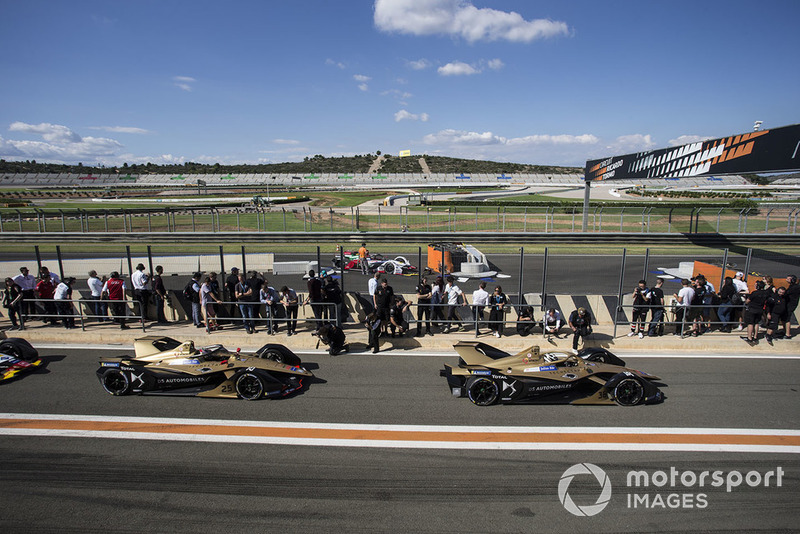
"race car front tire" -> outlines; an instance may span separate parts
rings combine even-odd
[[[284,354],[277,350],[273,349],[268,349],[270,350],[265,351],[262,357],[266,359],[272,360],[279,363],[287,363]]]
[[[640,381],[634,378],[626,378],[617,383],[613,390],[613,396],[616,403],[621,406],[634,406],[640,404],[645,397],[644,387]]]
[[[110,394],[116,396],[127,395],[131,389],[131,383],[127,374],[119,369],[106,369],[101,376],[101,383],[104,389]]]
[[[245,372],[240,375],[236,380],[235,385],[237,393],[240,398],[247,400],[258,400],[263,396],[265,389],[265,384],[263,379],[255,373]]]
[[[494,404],[497,400],[499,396],[499,388],[496,382],[490,378],[479,376],[473,376],[467,381],[466,385],[467,395],[471,402],[479,406],[488,406]]]

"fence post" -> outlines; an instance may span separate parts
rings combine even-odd
[[[646,280],[647,278],[649,266],[649,257],[650,253],[649,248],[646,248],[646,252],[645,257],[643,271],[642,279]]]
[[[224,262],[224,256],[223,245],[219,245],[220,269],[220,273],[222,292],[223,299],[222,300],[226,302],[230,300],[227,291],[225,263]]]
[[[527,207],[524,208],[523,227],[523,232],[526,232],[527,230]]]
[[[546,308],[546,295],[547,297],[546,288],[547,273],[548,257],[548,247],[545,247],[543,259],[542,280],[541,302],[540,309],[543,312]]]
[[[624,287],[623,288],[624,280],[624,275],[626,264],[626,248],[623,248],[621,269],[620,270],[620,276],[618,294],[618,299],[616,309],[615,308],[614,320],[613,337],[616,338],[618,317],[619,312],[622,311],[622,302]]]
[[[41,272],[42,262],[41,257],[40,250],[38,245],[35,245],[34,247],[37,264],[37,273]]]
[[[717,287],[717,292],[719,292],[724,282],[726,275],[727,264],[729,248],[725,248],[723,251],[723,255],[722,270],[720,279],[719,284]]]
[[[506,209],[504,205],[503,207],[503,211],[502,228],[502,232],[505,232],[506,220]]]
[[[619,230],[621,234],[623,231],[623,227],[624,215],[625,207],[622,207],[620,213],[620,225]]]
[[[307,224],[306,219],[306,209],[307,208],[303,207],[303,217],[304,231],[307,232],[308,232]]]
[[[147,245],[147,255],[148,259],[149,271],[151,279],[152,279],[154,270],[153,265],[153,260],[152,256],[151,245]]]
[[[63,210],[59,209],[58,210],[60,214],[61,220],[62,233],[65,232],[66,232],[65,223],[65,218]]]
[[[380,233],[381,229],[381,206],[379,205],[377,206],[378,212],[378,230]]]
[[[768,233],[769,231],[769,221],[771,212],[775,209],[774,208],[770,208],[767,213],[766,216],[765,233]]]
[[[196,231],[195,220],[195,213],[194,209],[190,209],[192,224],[192,231],[193,233]]]
[[[152,231],[151,216],[151,211],[149,210],[147,211],[148,225],[148,233],[151,233]],[[88,213],[87,215],[87,232],[88,230]]]
[[[477,206],[475,209],[475,230],[477,233],[478,229],[478,213],[479,209]]]
[[[520,247],[519,277],[518,296],[518,300],[517,317],[519,317],[520,309],[523,304],[524,300],[523,288],[524,266],[524,247]]]
[[[246,256],[246,252],[245,245],[242,245],[241,248],[242,268],[241,272],[245,275],[245,279],[247,279],[247,275]]]
[[[132,275],[133,271],[132,260],[131,256],[130,245],[126,245],[126,255],[129,269],[128,273],[129,279]]]
[[[752,249],[748,247],[747,252],[745,265],[744,276],[744,281],[746,281],[749,275],[752,256]]]
[[[333,232],[333,212],[332,208],[329,207],[329,215],[330,227],[330,231]]]
[[[56,249],[57,259],[59,270],[59,275],[63,281],[65,277],[64,274],[62,256],[61,252],[60,245],[56,245]]]
[[[20,210],[15,210],[18,214],[19,232],[21,233],[23,232],[22,215]]]

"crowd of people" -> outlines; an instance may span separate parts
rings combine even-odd
[[[592,332],[592,316],[587,309],[580,307],[572,311],[565,321],[561,310],[548,308],[539,321],[535,321],[533,307],[525,304],[514,306],[499,284],[488,291],[486,281],[480,281],[469,303],[452,275],[435,277],[432,284],[422,275],[415,289],[416,303],[410,302],[394,291],[383,274],[375,271],[368,281],[369,305],[364,323],[369,330],[370,348],[378,352],[380,338],[410,335],[417,337],[434,335],[435,328],[441,333],[462,332],[472,325],[479,336],[483,326],[497,339],[506,334],[506,322],[514,322],[518,335],[527,336],[538,326],[546,338],[559,338],[567,327],[574,348]],[[785,286],[777,287],[768,275],[757,281],[752,292],[744,281],[744,273],[739,272],[733,277],[726,277],[719,291],[702,274],[681,281],[681,289],[674,294],[674,321],[667,321],[664,279],[658,279],[652,289],[641,279],[632,292],[632,317],[628,336],[653,337],[665,334],[665,324],[674,324],[674,334],[684,337],[701,335],[714,329],[730,333],[735,328],[743,332],[742,339],[751,344],[758,343],[760,329],[769,345],[776,339],[791,339],[791,318],[800,300],[800,285],[795,275],[787,276]],[[343,294],[337,280],[328,274],[318,275],[311,269],[306,276],[306,295],[303,299],[296,290],[285,285],[276,290],[260,272],[242,273],[234,266],[222,287],[217,274],[196,272],[183,289],[183,296],[190,304],[193,325],[212,331],[221,329],[225,323],[243,326],[248,334],[256,333],[256,322],[265,325],[267,334],[277,334],[284,328],[288,336],[297,335],[298,308],[308,305],[313,319],[313,333],[318,335],[322,327],[341,326],[346,315]],[[3,302],[13,329],[24,330],[26,321],[40,319],[46,324],[60,324],[67,329],[75,328],[76,312],[72,305],[73,277],[62,279],[43,265],[35,277],[26,267],[20,267],[20,274],[5,279]],[[116,270],[105,277],[91,269],[86,284],[91,296],[87,303],[91,310],[90,317],[100,322],[115,321],[122,330],[128,328],[127,284]],[[159,324],[168,324],[164,306],[171,301],[163,279],[164,270],[160,265],[150,274],[140,262],[130,278],[135,314]],[[366,246],[362,244],[359,256],[362,273],[369,274]],[[462,319],[461,312],[467,308],[471,316]],[[516,319],[507,319],[512,310],[516,311]],[[413,333],[408,319],[416,324]],[[415,305],[416,316],[408,311]]]
[[[758,344],[759,328],[765,329],[765,340],[772,346],[774,339],[791,339],[791,318],[800,300],[800,286],[796,275],[786,276],[786,286],[776,287],[771,276],[765,276],[754,283],[755,289],[751,291],[745,281],[743,272],[737,272],[734,277],[725,277],[721,288],[717,291],[711,282],[702,274],[681,281],[681,289],[673,295],[675,304],[674,335],[685,337],[695,337],[716,329],[723,332],[732,332],[734,328],[747,333],[741,336],[750,345]],[[649,337],[663,335],[665,318],[665,295],[663,289],[664,280],[659,278],[653,288],[648,288],[646,280],[640,280],[633,291],[632,320],[628,336]]]

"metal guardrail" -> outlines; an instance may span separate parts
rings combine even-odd
[[[482,232],[318,232],[311,233],[277,232],[233,232],[199,233],[184,232],[82,233],[78,232],[52,233],[0,232],[0,243],[64,243],[68,242],[77,243],[198,243],[202,244],[225,243],[318,243],[322,240],[329,242],[355,243],[367,240],[376,243],[422,242],[466,241],[480,245],[485,243],[517,245],[534,244],[594,244],[603,243],[629,245],[646,243],[650,246],[659,245],[693,245],[722,247],[751,246],[800,245],[800,234],[718,234],[650,233],[646,234],[628,233],[515,233],[509,232],[497,234]]]

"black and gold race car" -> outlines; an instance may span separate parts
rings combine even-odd
[[[255,353],[230,352],[219,344],[196,349],[193,342],[181,342],[168,337],[148,336],[134,340],[135,356],[101,358],[97,372],[99,380],[105,391],[112,395],[140,394],[145,395],[171,395],[228,398],[242,398],[248,400],[285,396],[301,389],[305,378],[313,377],[312,373],[301,366],[300,358],[287,348],[278,344],[267,344]]]
[[[459,397],[468,397],[475,405],[486,406],[496,403],[591,404],[616,404],[627,406],[662,402],[664,396],[655,383],[659,377],[626,367],[624,361],[603,348],[587,348],[577,352],[554,351],[542,353],[537,345],[513,355],[481,342],[461,341],[454,346],[460,357],[458,366],[446,365],[439,375],[446,377],[452,394]]]

